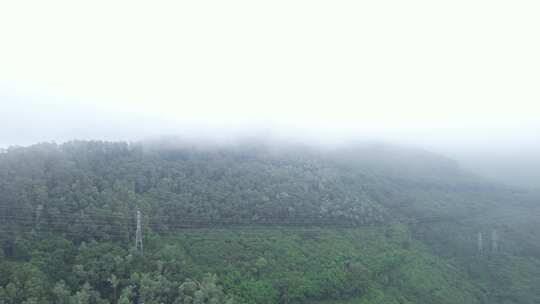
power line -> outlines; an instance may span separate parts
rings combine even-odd
[[[176,234],[182,229],[187,229],[227,227],[238,227],[254,225],[261,226],[286,226],[290,228],[296,226],[300,227],[328,225],[334,227],[371,227],[385,225],[385,223],[370,223],[366,224],[350,223],[339,223],[334,219],[326,219],[318,217],[312,217],[294,218],[295,220],[279,218],[278,222],[275,217],[268,217],[263,220],[250,220],[234,218],[184,217],[151,216],[146,217],[148,222],[146,226],[156,233],[167,234]],[[125,223],[118,223],[119,220],[129,223],[133,221],[133,217],[121,215],[117,213],[113,214],[108,211],[97,213],[80,210],[72,214],[63,211],[52,214],[46,212],[39,217],[35,215],[35,211],[19,208],[6,208],[11,211],[24,210],[34,214],[29,216],[8,214],[1,214],[0,218],[8,224],[24,225],[38,227],[46,226],[50,230],[56,229],[60,231],[61,227],[74,224],[92,226],[88,230],[101,232],[105,231],[109,233],[125,233],[132,228],[128,227],[124,229]],[[515,216],[523,216],[520,214],[495,216],[487,215],[461,219],[438,216],[415,218],[398,221],[398,223],[408,224],[450,222],[460,223],[474,221],[478,222],[493,221],[498,219],[511,218]],[[83,215],[91,215],[91,217],[79,217]],[[5,206],[0,206],[0,209],[6,210]],[[166,219],[165,223],[159,219]],[[314,218],[316,221],[307,221]],[[176,221],[179,223],[170,223]]]

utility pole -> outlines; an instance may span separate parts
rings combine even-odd
[[[143,253],[143,247],[142,236],[141,217],[141,213],[138,209],[137,212],[137,218],[136,237],[136,250],[142,257]]]
[[[497,253],[498,251],[498,237],[496,229],[493,229],[491,233],[491,250],[493,253]]]
[[[480,232],[478,232],[477,241],[477,247],[479,256],[483,256],[483,240],[482,233]]]

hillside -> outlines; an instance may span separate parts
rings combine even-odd
[[[463,171],[454,161],[425,151],[379,144],[365,144],[333,149],[253,143],[214,146],[183,143],[122,143],[77,141],[60,145],[48,144],[8,148],[0,156],[0,303],[177,303],[326,303],[336,301],[347,303],[536,303],[540,301],[540,245],[540,237],[536,235],[538,208],[534,194],[495,183]],[[144,256],[135,251],[135,210],[143,212]],[[483,235],[482,251],[478,249],[478,233]],[[497,236],[496,248],[490,238],[494,232]]]

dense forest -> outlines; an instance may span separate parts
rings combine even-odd
[[[540,219],[540,197],[537,193],[496,183],[464,171],[453,160],[421,150],[381,144],[361,144],[330,149],[256,142],[216,145],[168,141],[133,143],[86,141],[76,141],[63,144],[46,143],[25,147],[13,147],[0,151],[0,304],[37,303],[85,304],[236,303],[333,303],[540,303]],[[141,230],[144,248],[136,248],[137,210],[141,213]]]

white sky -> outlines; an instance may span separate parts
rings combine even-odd
[[[540,141],[540,2],[536,1],[275,1],[17,1],[0,1],[0,145],[23,144],[44,140],[79,138],[132,138],[164,133],[169,134],[204,130],[208,133],[257,128],[274,128],[280,132],[305,133],[316,137],[319,132],[332,136],[366,135],[400,139],[439,148],[454,145],[481,145],[495,141],[516,144]]]

